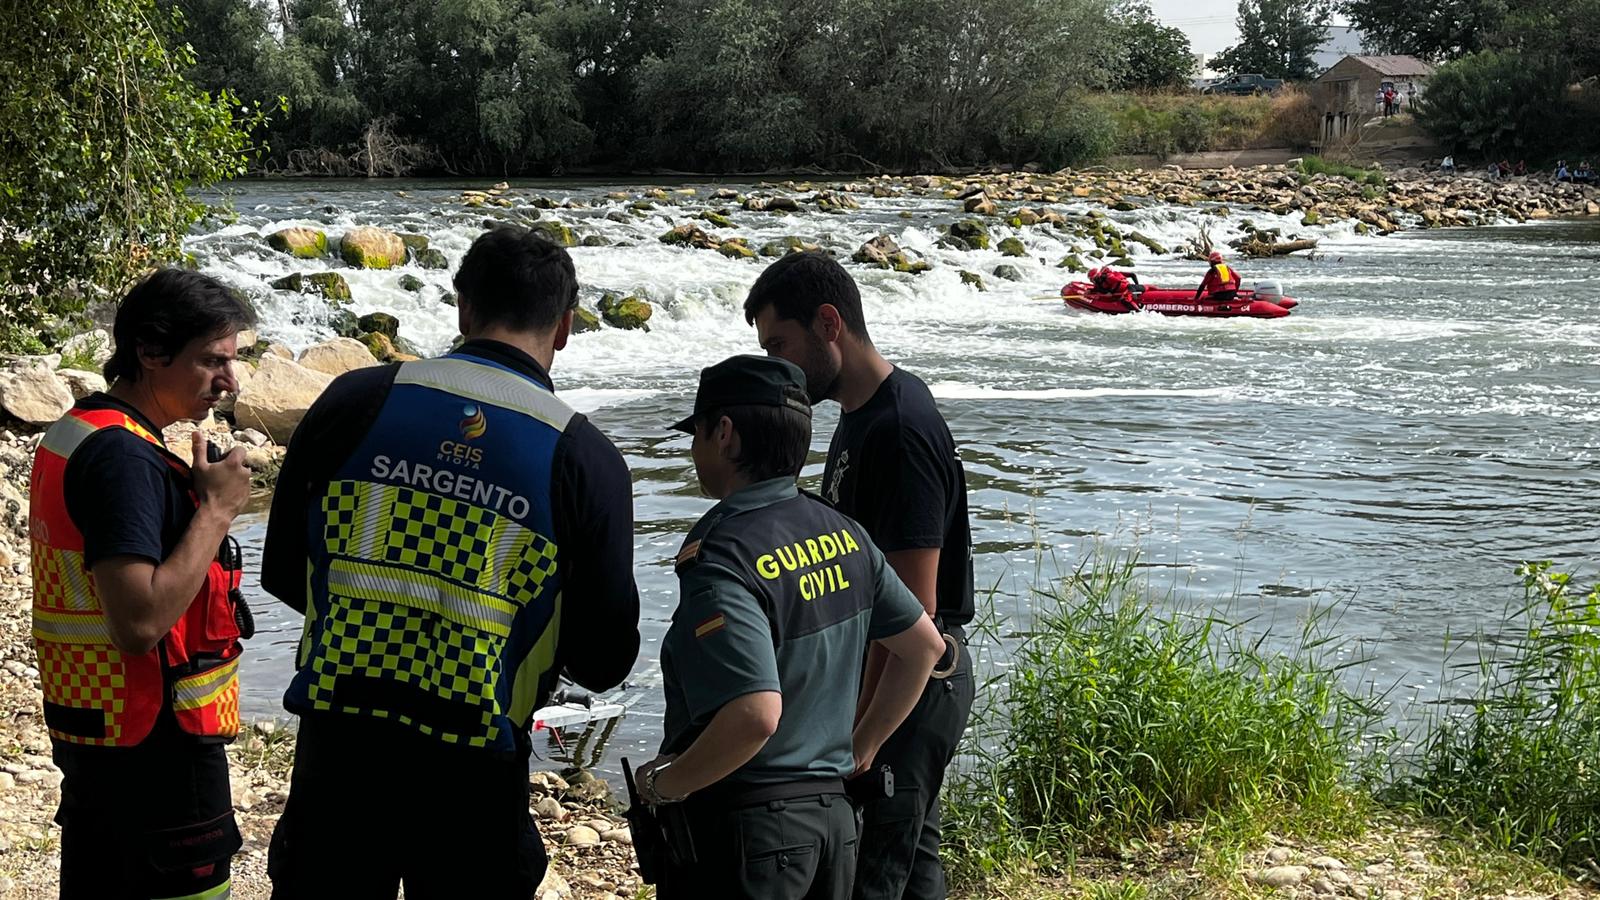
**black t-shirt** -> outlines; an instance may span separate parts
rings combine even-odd
[[[945,625],[965,625],[973,619],[973,572],[964,469],[950,432],[924,382],[896,367],[868,402],[856,410],[842,414],[831,442],[821,485],[823,497],[866,528],[874,544],[886,553],[903,550],[938,548],[937,609]]]
[[[639,653],[639,598],[633,575],[632,479],[620,452],[591,422],[577,414],[556,443],[550,489],[558,569],[564,576],[557,667],[586,689],[607,690],[624,680]],[[306,612],[307,518],[311,503],[319,502],[328,482],[362,442],[387,399],[400,366],[358,368],[335,379],[313,405],[294,432],[277,481],[263,552],[262,588],[301,613]],[[496,341],[476,340],[463,344],[456,352],[504,365],[552,386],[550,377],[536,360],[517,348]]]

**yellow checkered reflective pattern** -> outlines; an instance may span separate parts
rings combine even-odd
[[[126,670],[121,653],[109,645],[73,644],[37,640],[38,668],[48,676],[41,678],[45,700],[68,708],[100,710],[104,716],[107,728],[106,737],[101,739],[51,732],[57,737],[88,745],[114,746],[121,740],[125,705]]]
[[[496,699],[496,687],[520,662],[503,658],[517,611],[541,596],[543,585],[556,571],[556,547],[549,539],[487,509],[406,487],[349,480],[330,483],[323,499],[325,549],[329,555],[327,609],[320,632],[305,637],[316,644],[306,656],[313,675],[307,693],[313,708],[393,719],[450,743],[481,747],[495,742],[501,734],[494,717],[508,715]],[[356,708],[335,702],[337,679],[349,675],[375,677],[403,684],[476,713],[476,728],[469,733],[449,733],[401,710]]]

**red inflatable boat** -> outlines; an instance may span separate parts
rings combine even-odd
[[[1277,318],[1289,315],[1298,302],[1294,298],[1283,296],[1275,282],[1258,282],[1254,289],[1240,289],[1232,299],[1223,300],[1208,296],[1196,301],[1193,289],[1169,289],[1132,283],[1121,291],[1106,291],[1089,282],[1072,282],[1061,289],[1064,302],[1069,308],[1112,314],[1147,311],[1176,316],[1247,317]]]

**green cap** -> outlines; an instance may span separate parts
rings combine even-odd
[[[786,407],[811,417],[811,407],[805,391],[805,375],[797,365],[779,358],[755,355],[737,355],[702,370],[694,405],[694,413],[673,425],[674,430],[692,434],[694,430],[693,423],[696,416],[731,406],[761,405]]]

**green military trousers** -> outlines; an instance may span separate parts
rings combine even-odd
[[[694,845],[694,863],[668,864],[656,888],[659,900],[718,897],[770,900],[849,900],[854,879],[858,836],[855,810],[843,794],[817,794],[747,805],[692,797],[681,808],[668,814],[683,814]]]

